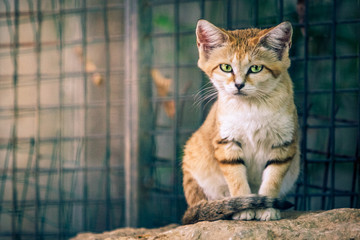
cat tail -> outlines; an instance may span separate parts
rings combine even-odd
[[[277,198],[272,198],[264,196],[249,196],[245,197],[234,197],[211,201],[202,200],[194,206],[188,208],[183,217],[182,222],[184,225],[188,224],[192,224],[201,221],[214,221],[219,220],[228,219],[234,214],[239,212],[243,210],[252,209],[277,208],[276,209],[284,210],[292,207],[294,205],[287,201]]]

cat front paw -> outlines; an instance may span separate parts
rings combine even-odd
[[[234,214],[232,217],[233,220],[253,220],[255,217],[255,211],[250,209],[248,210],[244,210]]]
[[[280,211],[277,209],[272,208],[269,208],[265,209],[260,209],[256,210],[255,219],[262,221],[279,220],[281,217]]]

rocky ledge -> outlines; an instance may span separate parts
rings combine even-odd
[[[133,240],[143,239],[150,240],[154,239],[159,240],[194,239],[198,240],[202,239],[207,240],[232,239],[230,240],[243,239],[331,239],[360,239],[360,209],[335,209],[333,210],[318,212],[282,212],[283,219],[276,221],[263,222],[255,221],[227,221],[223,220],[214,222],[201,222],[191,225],[180,226],[176,224],[156,229],[147,229],[141,228],[137,229],[131,228],[124,228],[100,234],[82,233],[72,239],[77,240],[83,239],[88,240]]]

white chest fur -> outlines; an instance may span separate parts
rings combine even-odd
[[[218,112],[218,117],[220,125],[220,134],[222,138],[239,141],[245,149],[244,153],[249,157],[254,157],[268,148],[270,151],[272,145],[277,145],[287,141],[292,141],[295,125],[293,121],[293,116],[284,108],[274,110],[266,106],[260,106],[230,102],[226,102],[218,106],[221,108]]]
[[[228,102],[224,105],[219,104],[218,114],[218,118],[220,126],[220,136],[229,140],[235,140],[241,143],[241,149],[235,144],[230,144],[228,150],[231,151],[242,151],[244,155],[244,159],[247,169],[249,183],[253,192],[257,192],[260,186],[262,173],[265,165],[268,160],[273,145],[278,145],[292,140],[295,129],[295,125],[293,115],[289,114],[285,107],[280,109],[274,110],[265,106],[260,107],[252,105],[242,104],[232,102]]]

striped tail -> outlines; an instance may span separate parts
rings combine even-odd
[[[239,212],[243,210],[252,209],[257,209],[274,208],[284,210],[292,207],[294,205],[287,201],[277,198],[272,198],[264,196],[249,196],[247,197],[237,197],[227,198],[219,200],[209,201],[203,200],[198,203],[192,207],[188,208],[183,217],[182,221],[184,225],[188,224],[192,224],[201,221],[214,221],[224,219],[230,219],[232,215]]]

